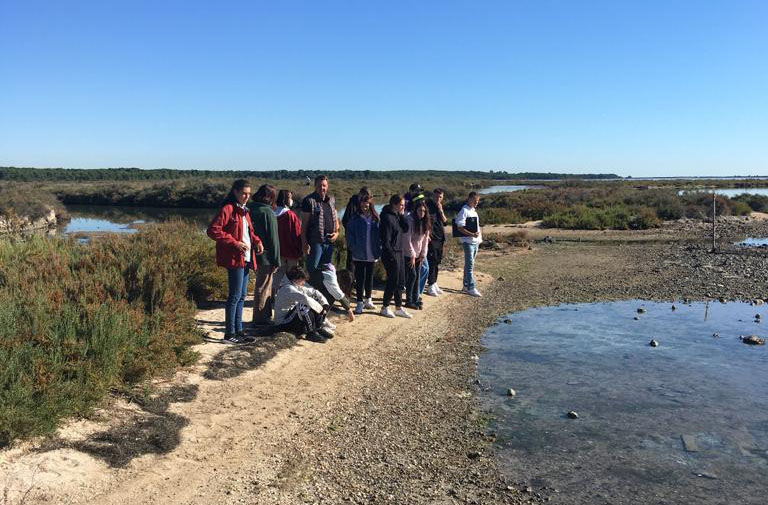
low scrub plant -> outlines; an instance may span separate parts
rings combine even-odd
[[[192,364],[197,358],[190,346],[200,341],[201,335],[195,324],[195,301],[201,301],[224,289],[226,282],[223,271],[214,265],[213,242],[192,226],[176,222],[146,228],[131,236],[112,236],[84,244],[72,239],[55,239],[35,237],[25,241],[0,240],[0,407],[0,446],[16,439],[51,432],[62,418],[86,413],[103,399],[108,391],[125,389],[156,374],[171,373],[177,366]]]

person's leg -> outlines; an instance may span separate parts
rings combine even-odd
[[[431,241],[428,250],[427,258],[428,262],[428,275],[427,282],[430,286],[436,283],[437,279],[437,272],[438,264],[436,260],[436,249]]]
[[[403,293],[405,285],[405,266],[404,257],[401,253],[395,256],[395,260],[397,271],[396,277],[397,281],[395,289],[394,298],[396,308],[401,308],[402,304]]]
[[[364,295],[365,299],[370,300],[372,296],[372,291],[374,271],[375,262],[365,262],[364,271]]]
[[[321,246],[321,251],[322,251],[319,264],[321,265],[325,264],[332,263],[333,255],[334,251],[334,247],[333,243],[322,243]]]
[[[310,251],[306,258],[306,265],[307,273],[311,274],[321,263],[323,252],[323,244],[312,244],[310,247]]]
[[[474,257],[472,251],[472,244],[462,243],[463,250],[464,254],[464,263],[463,286],[464,290],[471,290],[473,286],[472,279],[473,275]]]
[[[385,288],[383,296],[383,307],[387,309],[394,295],[397,288],[398,278],[398,267],[395,259],[391,257],[383,257],[382,261],[386,271],[386,279]]]
[[[358,304],[361,304],[364,298],[364,288],[366,268],[366,262],[359,261],[355,261],[354,264],[355,280],[356,300]]]
[[[238,304],[241,298],[243,287],[243,268],[228,268],[228,295],[225,307],[225,335],[230,336],[235,334],[237,330],[236,325],[236,317],[238,310]],[[240,313],[242,310],[242,305],[240,305]]]
[[[237,302],[235,317],[235,330],[237,334],[243,334],[242,314],[245,301],[247,296],[250,267],[250,263],[248,263],[242,271],[240,296]]]
[[[271,292],[271,288],[272,272],[270,267],[266,266],[260,266],[256,272],[254,298],[253,324],[259,325],[268,323],[272,319]]]
[[[417,274],[415,266],[411,265],[411,258],[405,256],[405,301],[406,305],[415,305],[416,301],[416,292],[418,283],[417,280]]]
[[[429,272],[429,262],[428,258],[425,258],[421,265],[419,275],[417,299],[420,298],[424,291],[424,288],[426,284]]]

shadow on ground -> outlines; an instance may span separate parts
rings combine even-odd
[[[280,332],[273,335],[260,337],[252,344],[236,346],[230,346],[215,355],[208,365],[208,369],[203,374],[205,378],[213,380],[221,380],[237,376],[245,372],[259,367],[271,359],[281,350],[291,347],[297,343],[297,338],[289,333]]]

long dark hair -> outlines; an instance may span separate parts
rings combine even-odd
[[[254,201],[262,203],[274,208],[277,195],[277,189],[273,186],[269,184],[265,184],[260,186],[253,198]]]
[[[252,187],[249,181],[245,179],[238,179],[233,182],[230,190],[223,203],[224,204],[238,204],[237,200],[235,196],[235,191],[241,192],[245,187]]]
[[[370,203],[369,209],[373,220],[379,222],[379,217],[374,206],[372,196],[369,194],[365,195],[361,195],[359,198],[359,202],[356,210],[356,214],[363,215],[361,203],[366,202]]]
[[[419,235],[420,234],[430,233],[432,227],[431,220],[426,203],[423,199],[414,204],[411,214],[415,227],[419,231]],[[417,211],[420,207],[424,209],[424,218],[419,219],[417,215]]]
[[[287,208],[287,204],[289,200],[293,197],[292,191],[285,189],[281,189],[278,193],[276,204],[278,206]]]

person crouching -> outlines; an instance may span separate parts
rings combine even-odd
[[[306,285],[307,274],[301,267],[295,266],[288,270],[275,297],[275,330],[288,332],[297,335],[304,335],[307,340],[314,342],[323,343],[334,335],[324,328],[325,320],[329,306],[327,300],[318,290]]]

